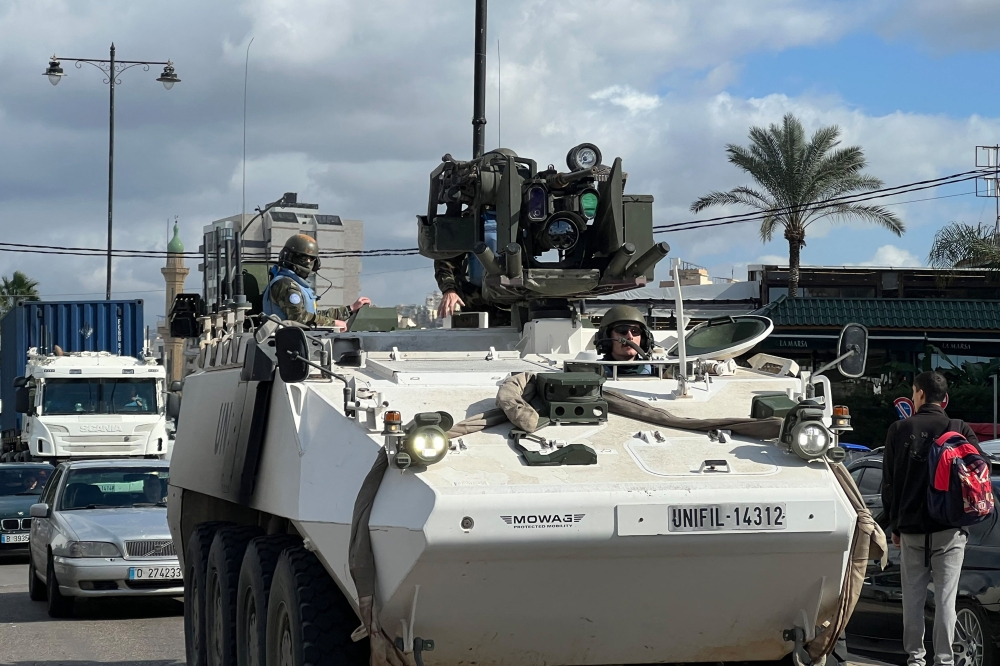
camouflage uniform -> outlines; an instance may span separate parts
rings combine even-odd
[[[510,310],[490,304],[483,296],[481,289],[473,284],[468,279],[468,270],[467,261],[476,259],[470,254],[464,254],[451,259],[441,260],[435,260],[434,265],[436,282],[442,294],[450,290],[455,291],[464,303],[461,307],[461,312],[486,312],[490,314],[490,326],[503,326],[510,325]]]
[[[274,282],[270,288],[270,297],[273,303],[283,311],[285,315],[284,319],[298,322],[306,325],[322,327],[332,327],[336,320],[345,321],[353,314],[350,306],[343,306],[320,310],[313,313],[309,313],[305,305],[306,296],[303,292],[302,286],[290,277],[285,277]]]

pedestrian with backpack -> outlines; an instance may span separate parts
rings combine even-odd
[[[990,485],[990,466],[978,445],[978,440],[968,424],[948,417],[942,406],[948,391],[947,380],[938,372],[924,372],[914,377],[912,397],[915,413],[909,418],[895,422],[888,429],[883,458],[883,505],[889,520],[892,543],[899,547],[903,604],[903,647],[909,653],[908,666],[925,666],[924,627],[928,584],[934,582],[935,615],[932,638],[935,666],[954,666],[953,645],[956,619],[956,599],[968,533],[964,528],[988,517],[993,512],[993,497]]]

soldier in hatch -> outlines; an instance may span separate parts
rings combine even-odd
[[[278,266],[270,268],[270,279],[263,297],[263,311],[265,315],[275,315],[282,319],[313,326],[331,326],[343,328],[350,315],[371,301],[366,297],[361,297],[351,305],[321,310],[316,309],[317,296],[308,281],[309,276],[320,268],[319,250],[318,245],[312,237],[298,233],[287,240],[279,254]]]
[[[598,352],[604,354],[605,361],[636,361],[649,359],[653,344],[653,338],[643,315],[637,308],[626,305],[618,305],[609,309],[602,318],[600,328],[595,339],[595,345]],[[648,376],[652,374],[651,365],[630,365],[618,367],[618,375]],[[605,366],[605,374],[609,377],[613,376],[612,366]]]
[[[438,319],[453,315],[458,305],[463,312],[489,312],[489,326],[509,326],[511,321],[510,310],[491,305],[482,295],[483,266],[473,254],[467,253],[451,259],[434,261],[435,279],[442,296],[438,311]]]

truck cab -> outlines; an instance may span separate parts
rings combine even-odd
[[[80,352],[57,355],[40,354],[33,348],[29,352],[25,375],[15,379],[17,411],[22,414],[21,442],[33,458],[59,460],[88,457],[169,457],[171,441],[167,434],[165,412],[165,372],[163,367],[136,358],[115,356],[105,352]]]

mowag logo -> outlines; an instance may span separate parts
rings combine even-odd
[[[570,527],[575,523],[581,522],[586,514],[532,514],[528,515],[502,515],[501,518],[507,524],[512,526],[516,529],[539,528],[559,528]]]
[[[115,424],[95,424],[93,425],[81,425],[79,428],[80,432],[103,433],[118,432],[122,432],[122,426]]]

